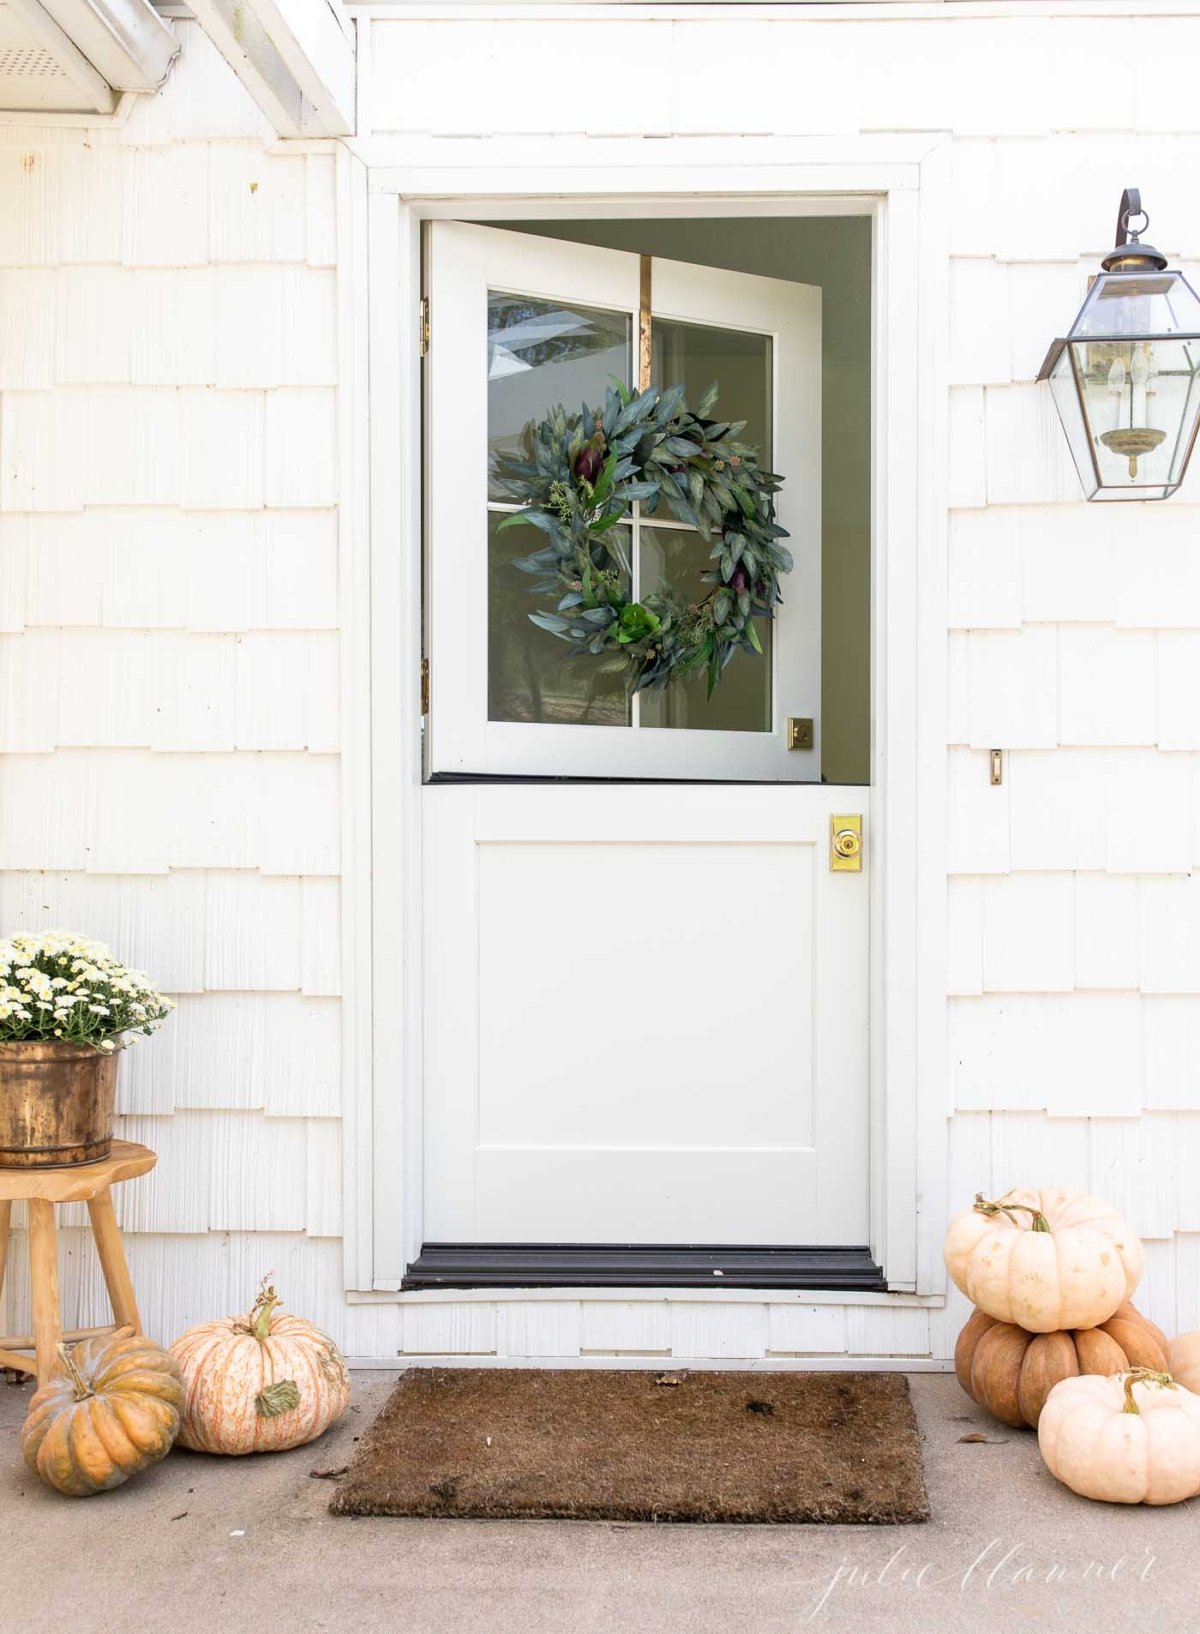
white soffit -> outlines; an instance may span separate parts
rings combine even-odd
[[[179,47],[172,32],[146,0],[0,0],[0,111],[33,112],[112,113],[120,93],[127,91],[155,91],[162,82]]]
[[[334,0],[189,0],[190,9],[281,136],[319,138],[353,134],[355,109],[355,58],[352,27]]]

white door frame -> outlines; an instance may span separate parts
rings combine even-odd
[[[945,672],[949,150],[945,137],[902,136],[654,142],[654,167],[641,167],[624,142],[570,138],[473,142],[474,163],[448,164],[444,145],[422,138],[368,144],[365,206],[347,212],[355,240],[366,237],[368,340],[342,386],[368,415],[369,515],[343,530],[344,653],[354,660],[344,683],[344,710],[369,737],[344,785],[343,832],[354,840],[343,874],[343,950],[352,951],[344,1060],[344,1270],[347,1290],[395,1298],[405,1266],[421,1248],[420,703],[422,517],[421,513],[420,226],[428,218],[490,220],[657,216],[857,214],[874,218],[872,805],[870,1247],[892,1290],[937,1296],[946,1287],[939,1249],[946,1188],[947,1128],[945,1041]],[[362,306],[361,267],[350,266],[342,303]]]

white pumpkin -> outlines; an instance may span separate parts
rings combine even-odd
[[[279,1298],[265,1283],[248,1317],[222,1319],[191,1328],[170,1349],[183,1377],[184,1402],[179,1444],[192,1450],[234,1455],[290,1449],[313,1440],[346,1412],[350,1401],[350,1376],[343,1357],[329,1337],[301,1317],[278,1314]]]
[[[1195,1393],[1200,1394],[1200,1331],[1193,1331],[1168,1341],[1168,1364],[1171,1373],[1178,1383]]]
[[[1139,1237],[1115,1210],[1098,1198],[1067,1187],[1012,1191],[991,1202],[978,1193],[973,1207],[958,1215],[951,1224],[944,1243],[945,1262],[955,1285],[989,1316],[1036,1333],[1096,1327],[1107,1321],[1135,1290],[1143,1267],[1143,1249]]]
[[[1178,1502],[1200,1493],[1200,1398],[1176,1383],[1170,1375],[1139,1368],[1128,1373],[1109,1376],[1085,1375],[1062,1380],[1050,1391],[1038,1424],[1038,1446],[1049,1471],[1059,1480],[1083,1497],[1115,1503],[1160,1505]]]

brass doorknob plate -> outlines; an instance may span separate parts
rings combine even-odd
[[[860,872],[862,864],[862,819],[860,814],[830,816],[830,866],[832,871]]]

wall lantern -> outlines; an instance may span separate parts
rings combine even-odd
[[[1048,381],[1087,500],[1164,499],[1179,489],[1200,427],[1200,299],[1180,272],[1167,270],[1166,257],[1138,237],[1150,225],[1136,188],[1122,193],[1115,247],[1106,257],[1067,336],[1053,341],[1037,379]],[[1140,216],[1142,226],[1131,233],[1130,222]]]

